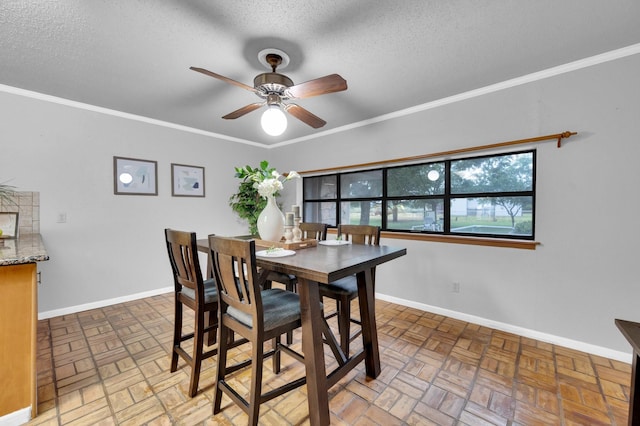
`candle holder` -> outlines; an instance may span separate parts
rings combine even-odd
[[[285,229],[284,232],[285,243],[291,243],[292,241],[292,239],[294,235],[292,231],[293,226],[289,225],[285,225],[284,228]],[[295,239],[293,240],[294,242],[295,240]]]
[[[294,226],[292,230],[293,238],[293,242],[300,242],[302,237],[302,232],[299,226],[301,221],[301,218],[297,217],[299,218],[294,218]]]

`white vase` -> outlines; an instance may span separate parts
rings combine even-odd
[[[267,241],[280,241],[284,233],[285,217],[277,205],[274,197],[270,195],[267,199],[267,205],[260,214],[257,221],[257,226],[260,239]]]

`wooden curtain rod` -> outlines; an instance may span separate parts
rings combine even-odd
[[[412,161],[431,158],[483,150],[502,147],[529,143],[550,140],[557,140],[557,147],[560,148],[562,139],[578,134],[575,132],[566,131],[562,133],[524,139],[497,143],[453,150],[415,156],[365,163],[320,169],[303,171],[297,172],[300,174],[308,174],[341,170],[355,168],[366,168],[386,164]]]

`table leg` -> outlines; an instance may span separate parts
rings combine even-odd
[[[365,352],[365,364],[367,377],[375,378],[381,373],[381,368],[375,316],[375,300],[374,277],[372,269],[367,269],[357,274],[358,288],[358,293],[362,326],[363,343]]]
[[[322,312],[320,308],[320,297],[317,283],[298,277],[298,291],[300,298],[302,330],[302,349],[305,361],[310,425],[330,425],[327,382],[322,335]]]
[[[210,252],[207,249],[207,265],[206,269],[207,271],[206,275],[206,279],[210,279],[213,278],[213,268],[211,256]],[[206,345],[211,346],[216,343],[217,335],[216,337],[217,331],[208,331],[205,336]],[[212,323],[217,321],[217,318],[211,318],[210,312],[205,312],[204,320],[206,325],[211,325]]]
[[[630,389],[629,408],[629,412],[628,425],[633,426],[640,426],[640,394],[637,393],[636,385],[640,385],[639,375],[638,364],[640,354],[634,351],[633,357],[631,378]]]

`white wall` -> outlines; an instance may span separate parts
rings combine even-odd
[[[640,73],[640,54],[625,58],[353,130],[281,148],[279,155],[301,171],[396,158],[558,133],[568,130],[578,132],[558,149],[553,141],[535,144],[538,154],[536,238],[541,244],[536,251],[390,239],[382,243],[407,246],[409,255],[380,268],[376,291],[384,295],[530,330],[628,353],[630,348],[613,323],[616,317],[640,322],[640,283],[637,277],[637,243],[640,239],[640,227],[637,220],[640,204],[636,189],[640,180],[640,90],[637,77]],[[460,283],[460,294],[451,293],[453,281]]]
[[[237,186],[233,168],[241,159],[251,164],[259,162],[268,151],[262,148],[212,138],[145,123],[0,92],[0,142],[0,182],[7,180],[20,190],[40,191],[41,232],[51,260],[37,264],[43,278],[39,289],[39,312],[49,312],[173,286],[162,230],[167,227],[195,231],[204,238],[209,233],[237,234],[247,232],[247,227],[232,214],[227,201]],[[113,195],[113,155],[158,161],[158,196]],[[170,163],[205,166],[205,198],[171,197]],[[55,223],[59,212],[67,213],[67,223]]]
[[[640,75],[640,54],[561,75],[345,132],[268,150],[0,92],[0,181],[8,180],[22,190],[41,193],[41,231],[52,259],[39,265],[44,277],[39,296],[40,312],[48,312],[165,288],[172,284],[161,231],[166,227],[191,229],[204,236],[209,232],[230,234],[247,232],[244,224],[238,222],[226,202],[237,187],[232,166],[257,163],[266,158],[281,171],[305,170],[409,156],[567,131],[579,131],[558,150],[553,142],[537,144],[538,160],[536,239],[542,244],[535,251],[398,240],[382,241],[407,247],[409,255],[380,267],[376,289],[384,295],[555,336],[627,353],[631,350],[613,324],[614,317],[640,321],[640,294],[635,265],[640,230],[634,212],[640,212],[640,199],[634,192],[640,177],[637,161],[640,156],[640,87],[635,76]],[[159,197],[113,196],[112,163],[113,155],[159,161]],[[175,198],[170,195],[170,162],[206,167],[206,199]],[[67,212],[67,224],[54,223],[58,212]],[[451,282],[460,282],[460,294],[451,293]],[[286,193],[285,206],[291,203],[292,196]]]

